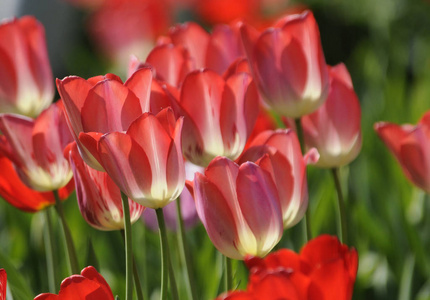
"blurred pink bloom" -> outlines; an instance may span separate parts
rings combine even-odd
[[[6,300],[6,296],[7,280],[7,274],[5,270],[4,269],[0,269],[0,300]]]
[[[361,111],[359,101],[354,91],[349,73],[344,64],[340,64],[330,69],[331,83],[328,98],[320,108],[312,114],[303,116],[301,120],[303,128],[305,143],[308,148],[315,147],[321,156],[315,166],[326,168],[332,168],[341,166],[349,163],[356,158],[360,151],[362,142],[361,127]]]
[[[199,220],[196,209],[193,197],[190,193],[188,189],[184,188],[178,199],[181,201],[181,213],[185,228],[188,229],[196,225]],[[163,207],[164,218],[165,216],[166,227],[172,231],[176,231],[178,223],[177,214],[176,204],[174,201]],[[150,229],[154,231],[158,230],[158,223],[155,211],[151,209],[148,209],[143,212],[142,217],[145,223]],[[193,180],[195,172],[201,172],[205,169],[185,161],[185,166],[186,180]]]
[[[34,300],[87,300],[91,299],[96,300],[100,299],[107,300],[115,300],[110,287],[106,281],[97,271],[94,267],[90,266],[83,269],[80,275],[73,275],[63,280],[58,295],[47,293],[43,293],[34,298]]]
[[[102,134],[117,131],[121,132],[126,131],[132,122],[145,112],[149,111],[150,106],[149,102],[150,98],[152,78],[152,71],[148,67],[137,70],[124,84],[117,75],[109,74],[105,76],[97,76],[86,80],[76,76],[71,76],[67,77],[62,80],[57,80],[57,87],[60,95],[63,100],[68,124],[82,156],[84,160],[89,166],[98,170],[103,170],[98,161],[99,157],[94,157],[95,153],[89,153],[87,147],[94,147]]]
[[[385,122],[379,122],[374,125],[375,131],[392,153],[400,164],[407,178],[414,184],[428,193],[430,192],[430,111],[425,113],[417,125],[414,126],[409,124],[401,125]]]
[[[193,191],[198,214],[212,242],[219,251],[230,258],[243,259],[246,255],[265,256],[279,241],[283,232],[281,207],[276,186],[271,177],[265,170],[255,163],[249,162],[239,165],[224,157],[217,157],[206,167],[204,175],[196,173],[193,183],[188,185],[189,189]]]
[[[320,40],[319,29],[311,11],[306,11],[302,14],[288,15],[276,23],[275,27],[269,28],[260,33],[245,23],[241,28],[242,38],[254,78],[262,93],[267,104],[274,110],[284,116],[297,118],[315,111],[326,99],[329,87],[329,77]]]
[[[45,34],[43,26],[32,16],[26,16],[19,19],[14,19],[7,21],[3,21],[0,25],[0,112],[21,114],[32,117],[35,117],[52,103],[54,94],[54,89],[52,73],[49,62],[46,46]]]
[[[72,172],[68,161],[64,158],[63,153],[64,149],[73,139],[68,129],[62,107],[62,102],[53,103],[49,108],[42,112],[36,120],[19,115],[9,114],[0,114],[0,129],[3,134],[0,138],[0,152],[10,159],[13,163],[21,180],[29,187],[38,191],[50,191],[58,189],[65,186],[72,179]]]
[[[289,129],[285,130],[279,129],[275,131],[270,130],[260,133],[250,144],[248,148],[239,159],[240,164],[246,161],[251,161],[258,162],[259,165],[270,174],[277,187],[283,218],[284,228],[288,228],[293,226],[299,222],[305,214],[308,204],[308,195],[306,169],[307,164],[316,162],[319,156],[317,151],[313,149],[303,156],[301,151],[299,142],[295,132]]]
[[[112,132],[102,135],[97,142],[89,148],[90,153],[98,157],[101,164],[105,170],[122,191],[131,199],[144,206],[155,209],[163,207],[180,195],[185,183],[185,174],[183,158],[181,148],[181,131],[183,122],[182,118],[176,120],[172,110],[167,108],[155,115],[148,113],[143,114],[130,125],[126,132]]]
[[[70,162],[73,172],[75,182],[77,199],[80,211],[84,219],[93,227],[100,230],[117,230],[124,229],[123,212],[120,189],[114,183],[107,173],[98,171],[85,164],[79,153],[76,143],[74,141],[67,150]],[[144,209],[144,207],[129,199],[130,217],[131,224],[139,219]]]
[[[180,114],[185,116],[184,123],[183,146],[185,156],[190,162],[202,166],[208,165],[211,160],[217,156],[226,156],[231,159],[236,159],[241,153],[251,132],[258,114],[259,96],[255,85],[250,75],[245,73],[234,74],[226,80],[211,70],[203,70],[190,73],[186,78],[182,86],[179,103],[180,109]]]

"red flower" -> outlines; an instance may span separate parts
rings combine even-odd
[[[376,132],[392,153],[400,164],[406,177],[414,184],[428,193],[430,192],[430,111],[425,113],[417,125],[415,126],[407,124],[401,125],[385,122],[376,123],[374,127]]]
[[[6,296],[7,278],[7,274],[5,270],[4,269],[0,269],[0,300],[6,300]]]
[[[0,112],[12,113],[16,113],[34,117],[51,104],[54,94],[53,80],[47,52],[44,28],[33,16],[26,16],[19,19],[13,19],[0,24]]]
[[[58,295],[47,293],[41,294],[34,298],[34,300],[83,300],[94,299],[113,300],[114,298],[111,289],[103,277],[98,273],[94,267],[90,266],[83,269],[80,275],[73,275],[63,280],[61,284],[60,290]]]
[[[327,235],[322,235],[306,243],[299,254],[287,249],[280,250],[269,255],[263,259],[256,257],[248,257],[245,261],[251,273],[247,291],[236,291],[221,296],[217,299],[233,300],[245,299],[250,300],[265,299],[269,300],[284,299],[311,300],[351,300],[358,266],[358,255],[355,249],[349,249],[346,245],[342,245],[337,238]]]

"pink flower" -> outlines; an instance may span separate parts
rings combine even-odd
[[[114,183],[107,173],[98,171],[85,164],[79,153],[76,143],[72,143],[67,152],[73,172],[75,182],[77,199],[80,211],[86,222],[98,230],[115,230],[124,229],[123,212],[120,189]],[[144,209],[144,207],[129,199],[130,218],[131,224],[139,219]]]
[[[13,163],[21,180],[29,187],[38,191],[50,191],[58,189],[65,186],[72,179],[72,172],[69,163],[63,156],[63,151],[67,144],[73,140],[66,123],[61,101],[53,104],[47,109],[35,120],[23,116],[11,114],[4,114],[0,115],[0,129],[3,134],[0,138],[0,152],[10,159]]]
[[[418,124],[414,126],[409,124],[401,125],[385,122],[379,122],[375,124],[374,128],[376,132],[392,153],[400,164],[406,177],[414,184],[428,193],[430,192],[430,112],[426,112]]]
[[[250,162],[246,162],[240,166],[224,157],[217,157],[206,167],[204,175],[196,173],[193,184],[188,186],[193,192],[198,214],[211,240],[217,249],[226,256],[236,259],[243,259],[246,255],[265,256],[279,241],[283,232],[281,208],[275,184],[270,175],[257,164]]]
[[[325,100],[328,94],[329,78],[320,39],[318,27],[311,11],[306,11],[302,14],[288,15],[279,21],[273,28],[269,28],[261,33],[247,25],[243,25],[241,29],[242,37],[249,62],[256,82],[267,104],[274,110],[284,116],[297,118],[315,111]]]
[[[318,153],[315,149],[311,149],[308,153],[303,156],[301,151],[299,142],[295,132],[289,129],[283,130],[278,130],[274,131],[270,130],[260,133],[250,144],[248,148],[239,159],[240,164],[246,161],[259,162],[259,165],[270,174],[277,187],[279,194],[279,198],[281,205],[284,227],[288,228],[293,226],[299,222],[305,214],[308,204],[308,197],[306,167],[308,163],[315,163],[318,159]]]
[[[54,94],[53,80],[46,47],[45,34],[43,26],[32,16],[26,16],[19,19],[13,19],[0,24],[0,112],[7,113],[16,113],[34,117],[51,104]]]
[[[0,300],[6,300],[6,296],[7,278],[7,274],[5,270],[4,269],[0,269]]]
[[[97,271],[94,267],[90,266],[83,269],[80,275],[73,275],[67,278],[62,281],[59,294],[57,295],[49,293],[43,293],[34,298],[34,300],[81,300],[96,299],[113,300],[114,298],[111,289],[106,281]]]
[[[303,116],[301,120],[303,129],[306,146],[309,148],[315,147],[318,151],[321,157],[315,165],[324,168],[332,168],[341,166],[349,163],[356,158],[360,151],[362,142],[361,127],[361,111],[359,101],[354,91],[349,73],[344,64],[341,64],[329,69],[331,78],[330,90],[326,102],[316,111],[309,115]]]
[[[85,162],[94,169],[102,170],[98,158],[93,156],[86,148],[95,146],[99,137],[103,134],[115,131],[126,131],[132,122],[145,112],[149,111],[150,106],[149,102],[151,90],[152,74],[151,69],[147,68],[143,68],[138,70],[123,84],[120,78],[112,74],[108,74],[105,76],[97,76],[86,80],[76,76],[67,77],[62,80],[57,80],[57,87],[64,104],[68,124],[82,156]]]
[[[181,140],[182,118],[176,120],[172,110],[168,107],[157,114],[145,113],[134,121],[125,132],[112,132],[102,135],[97,142],[88,148],[91,154],[99,158],[100,163],[108,174],[123,192],[131,199],[147,207],[156,209],[163,207],[180,195],[185,183],[185,174],[183,158],[181,148]]]
[[[250,75],[245,73],[234,74],[226,80],[211,70],[202,70],[190,73],[186,78],[183,84],[179,102],[180,114],[185,116],[184,122],[183,149],[185,157],[194,164],[205,166],[216,156],[225,156],[231,159],[236,159],[241,153],[251,132],[258,114],[259,95]]]

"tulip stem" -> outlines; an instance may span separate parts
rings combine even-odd
[[[345,203],[342,192],[339,175],[339,169],[337,168],[332,168],[332,172],[337,192],[338,198],[339,216],[340,220],[341,232],[341,242],[344,244],[348,244],[347,229],[346,208]]]
[[[51,215],[50,208],[46,208],[45,211],[46,228],[45,243],[45,250],[47,261],[47,270],[49,282],[49,288],[51,293],[56,293],[56,286],[59,281],[58,280],[57,274],[55,266],[55,254],[56,252],[54,248],[55,243],[54,238],[53,228],[51,219]]]
[[[58,190],[53,190],[56,205],[55,206],[56,210],[61,222],[63,230],[63,232],[66,243],[67,252],[69,259],[71,274],[80,274],[80,271],[77,257],[76,252],[71,233],[66,221],[61,200],[60,199],[58,192]]]
[[[303,130],[301,123],[301,119],[297,118],[296,120],[295,118],[295,123],[297,136],[299,141],[302,154],[303,155],[305,151],[305,146]],[[308,242],[311,238],[312,240],[311,220],[310,201],[308,203],[308,207],[306,211],[305,221],[306,233],[306,239]]]
[[[233,284],[232,265],[232,260],[226,256],[224,256],[225,268],[225,285],[226,291],[231,291],[233,288]]]
[[[130,214],[128,198],[122,191],[121,193],[122,204],[123,210],[124,228],[125,242],[125,249],[126,271],[126,300],[132,300],[133,294],[133,280],[132,282],[133,274],[133,265],[132,242],[132,234],[131,229]]]
[[[133,269],[133,275],[135,286],[137,297],[138,300],[142,300],[144,299],[140,281],[140,279],[138,271],[136,262],[135,257],[136,256],[132,255]],[[124,246],[126,241],[125,238],[125,234],[124,230],[121,230],[121,234],[123,238],[124,242]]]
[[[185,268],[188,281],[187,289],[188,293],[188,297],[193,300],[197,299],[197,295],[195,283],[192,271],[190,254],[187,241],[186,240],[184,224],[181,211],[181,200],[178,196],[177,200],[176,198],[177,214],[179,231],[178,240],[181,258],[186,268]]]
[[[174,272],[170,258],[170,254],[165,223],[164,216],[162,208],[157,208],[159,209],[155,209],[157,217],[158,224],[159,226],[160,242],[162,253],[162,273],[161,294],[160,299],[167,299],[167,287],[168,277],[169,275],[172,295],[174,300],[178,300],[179,299]]]

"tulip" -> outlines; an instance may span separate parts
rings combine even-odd
[[[282,211],[284,225],[285,229],[296,225],[303,217],[306,211],[308,204],[308,196],[306,170],[306,165],[317,161],[319,156],[316,150],[312,149],[303,156],[301,151],[299,142],[295,132],[290,129],[282,130],[280,129],[275,131],[269,130],[261,133],[250,143],[248,148],[239,159],[240,164],[246,161],[257,161],[262,160],[260,164],[271,176],[276,184],[279,194]]]
[[[392,153],[400,164],[406,177],[414,184],[428,193],[430,193],[430,112],[426,112],[416,126],[407,124],[401,125],[385,122],[379,122],[375,124],[374,128],[376,132]]]
[[[105,279],[100,275],[94,267],[90,266],[83,269],[80,275],[73,275],[63,280],[61,284],[60,290],[58,295],[47,293],[43,293],[34,298],[34,300],[75,300],[98,299],[113,300],[114,298],[112,291]]]
[[[251,19],[255,18],[259,15],[260,5],[261,0],[237,0],[233,2],[226,0],[208,0],[204,1],[198,1],[195,8],[196,12],[206,23],[213,24],[227,23],[239,18],[243,18],[246,17]]]
[[[7,158],[1,155],[0,156],[0,196],[10,204],[15,207],[23,211],[32,213],[43,209],[51,205],[55,204],[55,199],[52,192],[39,192],[29,188],[20,179],[11,161]],[[63,200],[67,199],[74,188],[74,183],[72,179],[65,187],[59,190],[59,197]]]
[[[181,147],[181,140],[182,118],[176,120],[172,110],[168,107],[157,114],[145,113],[133,122],[125,133],[121,132],[111,132],[99,137],[98,142],[89,148],[90,153],[99,158],[100,163],[108,174],[124,193],[131,199],[144,206],[155,209],[163,207],[178,197],[185,185],[185,173]]]
[[[46,47],[45,35],[43,26],[32,16],[26,16],[19,19],[14,19],[0,23],[0,113],[15,113],[33,117],[37,116],[40,112],[49,106],[53,100],[54,92],[53,80]]]
[[[245,262],[250,271],[250,280],[246,291],[235,291],[219,297],[217,299],[231,300],[236,299],[248,300],[265,299],[270,300],[281,299],[309,299],[330,300],[334,299],[345,300],[351,300],[358,266],[358,255],[356,250],[340,243],[337,238],[327,235],[321,235],[307,243],[298,254],[288,249],[282,249],[269,255],[263,259],[256,257],[246,257]]]
[[[207,167],[204,174],[196,173],[193,183],[188,185],[189,189],[193,191],[198,214],[212,242],[221,253],[228,257],[236,259],[243,259],[246,255],[265,256],[279,241],[283,232],[282,217],[279,199],[275,184],[269,174],[256,164],[249,162],[239,165],[224,157],[217,157]]]
[[[0,115],[0,129],[3,134],[0,138],[0,152],[12,161],[21,180],[29,187],[38,191],[53,191],[65,186],[69,182],[72,177],[72,173],[69,163],[63,156],[63,151],[67,144],[72,141],[72,137],[68,129],[60,101],[51,105],[47,110],[43,111],[39,117],[35,120],[20,115],[8,114],[4,114]]]
[[[259,104],[259,98],[257,90],[250,75],[245,73],[234,74],[226,80],[211,70],[201,70],[190,73],[184,81],[182,88],[179,102],[180,114],[185,116],[184,122],[183,147],[184,155],[190,162],[202,166],[207,166],[211,160],[217,156],[225,156],[231,159],[236,159],[241,153],[251,132],[258,114]]]
[[[316,147],[321,157],[315,165],[324,168],[333,168],[348,164],[355,159],[361,149],[362,139],[360,122],[361,116],[360,103],[354,91],[349,73],[344,64],[341,64],[329,69],[331,79],[329,95],[325,103],[316,111],[309,115],[303,116],[301,120],[303,129],[305,143],[308,148]]]
[[[6,296],[7,278],[7,274],[5,270],[4,269],[0,269],[0,300],[6,300]]]
[[[126,131],[132,122],[144,112],[149,111],[149,105],[152,77],[151,69],[147,68],[143,68],[138,70],[123,84],[120,78],[112,74],[94,77],[86,80],[76,76],[67,77],[62,80],[57,80],[57,87],[61,97],[63,100],[69,127],[77,144],[79,150],[85,162],[92,168],[102,171],[103,169],[100,165],[97,158],[87,150],[87,147],[92,147],[98,142],[96,137],[109,132],[118,131]],[[84,136],[84,141],[79,140],[81,132]],[[97,115],[95,118],[95,111]]]
[[[296,119],[313,112],[324,102],[328,94],[329,84],[329,77],[320,40],[318,27],[313,15],[309,10],[301,14],[288,15],[278,22],[273,28],[269,28],[260,33],[246,24],[242,25],[241,32],[246,53],[256,82],[267,104],[275,111],[282,115]]]
[[[83,161],[79,153],[76,143],[73,143],[70,147],[68,153],[70,162],[73,172],[75,182],[77,199],[80,211],[86,222],[98,230],[117,230],[124,229],[123,212],[121,196],[121,192],[112,180],[105,172],[101,172],[91,168]],[[129,199],[130,218],[131,224],[139,219],[144,209],[144,207]]]

